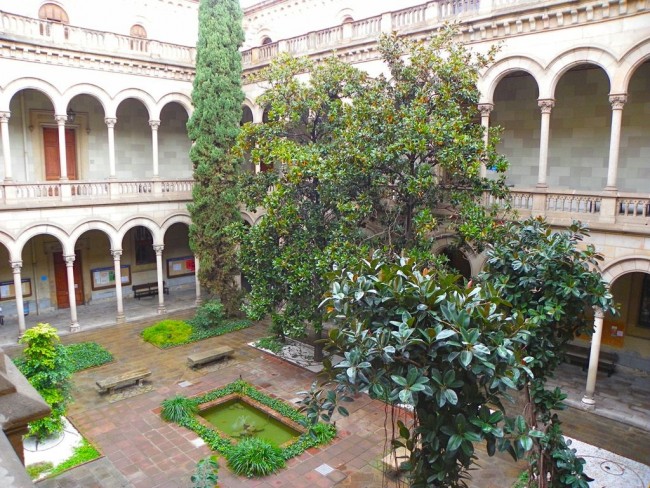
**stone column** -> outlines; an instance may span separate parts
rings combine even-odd
[[[199,269],[200,267],[199,260],[198,256],[194,255],[195,271],[195,285],[196,297],[195,302],[198,307],[202,302],[201,293],[201,287],[199,277]]]
[[[591,343],[587,381],[585,394],[582,400],[583,403],[589,407],[593,408],[595,404],[594,396],[601,342],[602,337],[604,313],[600,307],[595,307],[594,327],[594,331],[592,336]]]
[[[158,146],[158,129],[160,125],[160,120],[150,120],[149,125],[151,126],[152,136],[152,143],[153,165],[153,178],[159,178],[159,169]]]
[[[609,101],[612,107],[612,119],[610,141],[607,182],[605,190],[610,191],[616,191],[618,165],[619,161],[619,153],[621,130],[622,113],[624,105],[627,100],[627,94],[614,94],[609,96]]]
[[[12,268],[15,291],[15,298],[18,321],[19,329],[19,337],[22,337],[26,330],[24,314],[24,304],[22,290],[22,280],[21,275],[22,261],[11,261],[10,264]]]
[[[158,292],[158,297],[159,301],[158,308],[158,314],[166,313],[166,310],[164,302],[163,274],[162,257],[162,253],[165,245],[153,245],[156,255],[157,276]]]
[[[121,275],[121,259],[122,249],[115,249],[111,251],[114,262],[115,284],[116,295],[117,309],[116,322],[121,323],[125,322],[125,317],[123,305],[123,297]]]
[[[116,179],[115,147],[114,129],[117,119],[115,118],[105,118],[105,122],[107,126],[108,133],[109,169],[109,179]]]
[[[9,132],[9,128],[8,124],[10,116],[10,112],[0,112],[0,129],[2,146],[4,163],[5,177],[5,181],[12,181],[12,170],[10,150]]]
[[[536,186],[540,188],[547,188],[547,176],[549,136],[550,120],[551,111],[554,106],[555,99],[538,99],[538,105],[541,110],[541,123],[540,138],[538,182]]]
[[[80,327],[77,316],[76,299],[76,285],[74,281],[74,268],[75,254],[64,256],[66,267],[68,288],[71,320],[70,331],[74,332],[78,331]]]
[[[55,119],[58,125],[59,145],[60,169],[60,180],[68,180],[67,169],[66,143],[65,136],[65,125],[67,121],[67,115],[55,115]]]
[[[483,136],[485,148],[487,149],[489,142],[489,134],[490,118],[490,114],[493,109],[494,105],[490,103],[485,103],[483,104],[479,104],[478,108],[481,114],[481,124],[484,130],[484,134]],[[487,168],[484,160],[481,165],[481,177],[487,177]]]

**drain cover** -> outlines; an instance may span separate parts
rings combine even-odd
[[[183,381],[177,384],[179,385],[179,386],[184,388],[192,385],[192,383],[188,381]]]

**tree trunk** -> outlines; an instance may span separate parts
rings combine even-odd
[[[314,362],[322,362],[324,357],[323,348],[324,350],[324,344],[319,340],[322,339],[322,327],[318,327],[320,328],[315,329],[314,336]]]

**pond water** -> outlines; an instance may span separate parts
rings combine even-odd
[[[300,432],[280,422],[266,413],[247,403],[238,399],[233,399],[200,412],[199,414],[218,430],[236,439],[248,436],[261,438],[277,446],[281,445],[300,436]]]

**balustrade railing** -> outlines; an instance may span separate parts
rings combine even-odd
[[[187,179],[164,180],[122,180],[100,181],[65,181],[24,183],[6,182],[0,185],[0,195],[3,203],[8,206],[21,205],[36,206],[53,202],[69,201],[81,204],[87,203],[94,204],[116,200],[133,201],[142,198],[148,201],[158,196],[168,199],[170,195],[174,195],[181,199],[191,199],[194,180]]]
[[[18,39],[24,39],[28,41],[42,41],[50,45],[58,45],[78,49],[87,52],[107,53],[113,55],[117,53],[147,56],[156,59],[192,64],[195,59],[195,48],[153,40],[139,38],[108,32],[100,31],[33,18],[18,15],[0,11],[0,32],[6,35],[11,35]]]
[[[601,200],[601,196],[593,196],[576,194],[554,193],[548,193],[546,196],[546,210],[550,212],[580,213],[595,214],[600,212]]]

